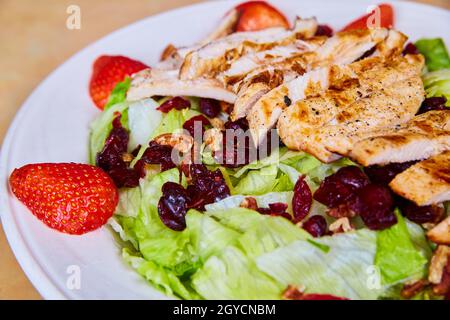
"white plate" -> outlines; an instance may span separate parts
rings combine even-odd
[[[169,42],[178,45],[189,45],[205,36],[228,10],[235,5],[234,1],[215,1],[179,9],[145,19],[117,31],[89,46],[71,58],[54,72],[37,88],[20,109],[4,141],[0,165],[2,222],[9,242],[22,268],[42,296],[49,299],[114,299],[118,298],[133,299],[155,299],[166,297],[151,287],[124,263],[120,257],[120,250],[109,230],[105,228],[82,236],[70,236],[53,231],[40,222],[8,192],[7,179],[12,170],[25,164],[40,162],[87,162],[89,123],[99,113],[90,100],[87,88],[91,70],[91,65],[95,58],[102,54],[122,54],[141,60],[150,65],[156,63],[162,50]],[[414,40],[421,37],[444,37],[449,44],[450,12],[441,9],[412,3],[395,2],[396,27]],[[293,0],[291,1],[273,1],[292,20],[296,14],[304,17],[313,16],[337,29],[363,13],[373,1]],[[75,275],[79,269],[81,278],[81,288],[73,288],[71,275]]]

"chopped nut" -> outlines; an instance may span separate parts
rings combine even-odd
[[[282,299],[287,300],[302,300],[303,296],[304,287],[300,287],[292,285],[288,285],[287,289],[283,292],[282,297]]]
[[[190,136],[185,134],[179,133],[166,133],[168,134],[163,134],[155,138],[154,141],[158,143],[158,144],[171,146],[171,147],[176,149],[180,152],[182,153],[186,153],[192,148],[193,144],[193,138]]]
[[[337,220],[330,224],[329,229],[331,232],[336,233],[343,233],[348,232],[354,229],[354,228],[351,224],[350,220],[346,217],[344,217],[337,219]]]
[[[450,263],[447,263],[447,266],[444,268],[440,283],[437,284],[433,286],[433,293],[437,295],[439,295],[448,296],[450,292]]]
[[[253,210],[257,210],[258,208],[257,202],[255,198],[251,197],[245,197],[243,201],[241,202],[240,206],[241,208],[245,208]]]
[[[438,244],[445,244],[450,245],[450,216],[449,216],[438,224],[432,229],[427,232],[427,235],[430,240]]]
[[[221,149],[223,136],[221,130],[220,130],[216,128],[213,128],[206,130],[204,135],[205,139],[205,145],[212,151],[217,151]]]
[[[442,245],[439,245],[435,251],[431,260],[428,279],[431,283],[436,284],[440,283],[441,281],[444,270],[449,261],[450,253],[450,247]]]
[[[220,104],[221,110],[226,113],[230,114],[232,110],[234,105],[226,102],[225,101],[221,101],[219,102]]]
[[[132,154],[128,153],[124,153],[122,156],[122,158],[125,163],[129,163],[133,161],[134,157]]]
[[[172,44],[168,44],[163,51],[161,55],[160,60],[163,61],[173,56],[177,53],[177,48]]]
[[[339,205],[338,207],[329,209],[327,212],[328,215],[335,218],[352,217],[356,216],[356,213],[352,210],[346,205]]]
[[[423,290],[429,283],[426,279],[421,279],[419,280],[414,282],[410,284],[405,284],[400,294],[403,298],[408,299],[409,299],[413,297]]]
[[[217,117],[210,119],[211,125],[215,128],[220,130],[224,130],[225,126],[224,128],[224,121]]]

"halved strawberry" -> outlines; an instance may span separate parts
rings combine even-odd
[[[143,69],[149,68],[148,66],[139,61],[122,56],[101,56],[93,63],[93,72],[90,80],[89,91],[92,99],[96,106],[103,109],[113,88],[114,88],[117,83],[123,81],[126,76],[129,76]]]
[[[113,214],[118,202],[118,191],[110,177],[99,168],[90,165],[70,163],[43,163],[41,164],[29,164],[13,171],[9,180],[12,191],[17,198],[27,206],[36,217],[50,227],[59,231],[71,234],[82,234],[98,228],[106,223]]]
[[[264,1],[249,1],[236,6],[236,8],[240,15],[236,28],[236,32],[249,31],[256,31],[272,27],[280,27],[289,28],[289,23],[285,16],[278,10],[266,2]]]
[[[379,14],[379,27],[384,28],[392,28],[394,24],[394,11],[392,6],[388,4],[378,4]],[[372,16],[373,18],[376,13],[374,9],[370,13],[363,16],[355,20],[343,28],[342,31],[345,31],[359,29],[367,29],[369,20]],[[378,21],[373,21],[376,22]]]

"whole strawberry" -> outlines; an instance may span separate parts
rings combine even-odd
[[[143,69],[149,68],[146,65],[138,61],[122,56],[100,56],[95,60],[93,67],[93,72],[90,81],[89,92],[94,103],[101,109],[103,109],[113,88],[114,88],[117,83],[123,81],[127,75],[129,76]]]
[[[118,203],[118,191],[110,177],[99,168],[90,165],[70,163],[43,163],[41,164],[30,164],[14,170],[10,177],[10,186],[15,196],[29,208],[36,217],[50,227],[59,231],[71,234],[82,234],[96,229],[105,224],[113,214]]]

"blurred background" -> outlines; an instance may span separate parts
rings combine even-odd
[[[200,0],[114,0],[0,0],[0,21],[3,26],[0,30],[0,89],[0,141],[2,141],[7,129],[17,110],[34,88],[55,68],[76,52],[90,43],[116,29],[148,16],[175,8],[201,2]],[[10,249],[2,229],[0,227],[0,299],[40,299],[40,296],[29,282],[16,261]],[[65,26],[68,15],[66,11],[69,6],[75,4],[81,8],[82,29],[76,30],[70,30]],[[413,0],[416,1],[450,9],[450,0]],[[276,4],[276,0],[271,0],[272,3]]]

